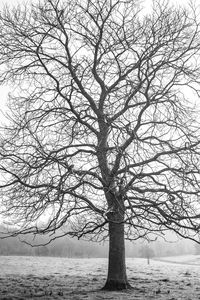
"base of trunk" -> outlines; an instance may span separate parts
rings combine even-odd
[[[118,281],[114,280],[110,280],[108,281],[107,281],[105,285],[102,289],[103,290],[111,291],[124,290],[130,289],[132,288],[130,284],[126,281]]]

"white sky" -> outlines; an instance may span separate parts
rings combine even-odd
[[[1,86],[0,87],[0,124],[2,120],[4,120],[3,114],[2,111],[5,111],[6,101],[8,95],[9,89],[9,87]],[[17,3],[27,2],[32,1],[36,2],[38,0],[0,0],[0,11],[4,4],[15,5],[17,5]],[[170,2],[175,4],[182,5],[186,4],[186,3],[190,1],[186,0],[169,0]],[[151,7],[152,0],[146,0],[142,1],[142,0],[140,1],[144,3],[142,4],[147,7],[146,8],[147,10],[150,5]]]

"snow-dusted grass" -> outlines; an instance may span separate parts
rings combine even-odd
[[[164,257],[154,259],[157,260],[167,262],[182,264],[197,265],[199,265],[200,267],[200,255],[181,255],[179,256]]]
[[[88,299],[93,300],[102,299],[131,300],[140,299],[138,300],[152,299],[165,300],[200,299],[200,256],[185,256],[161,259],[163,261],[151,260],[148,266],[146,259],[127,259],[127,271],[129,280],[134,289],[126,292],[107,292],[99,290],[105,282],[107,270],[107,261],[104,259],[73,259],[61,258],[39,257],[0,257],[0,299],[8,300],[15,299],[22,299],[68,299],[77,300]],[[178,262],[178,264],[167,262],[163,260]],[[194,261],[192,266],[191,261]],[[179,264],[184,262],[185,264]]]

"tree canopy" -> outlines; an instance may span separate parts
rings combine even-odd
[[[5,180],[2,198],[8,212],[18,220],[25,230],[46,211],[52,213],[48,223],[43,230],[50,231],[60,227],[68,221],[71,234],[79,235],[102,231],[109,211],[113,209],[113,203],[107,205],[105,193],[111,193],[117,198],[119,193],[124,198],[126,211],[125,222],[133,227],[133,232],[129,227],[128,234],[132,233],[133,237],[142,236],[153,230],[171,228],[178,230],[199,227],[199,222],[196,213],[198,206],[199,189],[198,174],[199,134],[197,116],[198,112],[191,107],[192,101],[184,94],[184,86],[198,93],[199,66],[196,57],[199,47],[199,36],[194,19],[183,9],[176,10],[156,4],[156,12],[141,18],[135,1],[66,1],[46,1],[27,8],[6,10],[1,15],[1,45],[2,83],[12,80],[21,90],[10,96],[11,125],[3,136],[1,148],[1,170]]]

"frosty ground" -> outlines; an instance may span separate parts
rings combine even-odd
[[[15,299],[67,299],[71,300],[84,299],[107,299],[120,300],[137,299],[141,300],[148,299],[171,300],[188,299],[200,299],[200,256],[192,256],[170,257],[161,260],[151,260],[148,266],[146,259],[130,258],[127,259],[127,271],[129,280],[134,289],[124,292],[109,292],[101,291],[100,288],[104,285],[106,277],[107,263],[106,259],[76,259],[60,258],[38,257],[12,257],[0,256],[0,299],[8,300]]]

